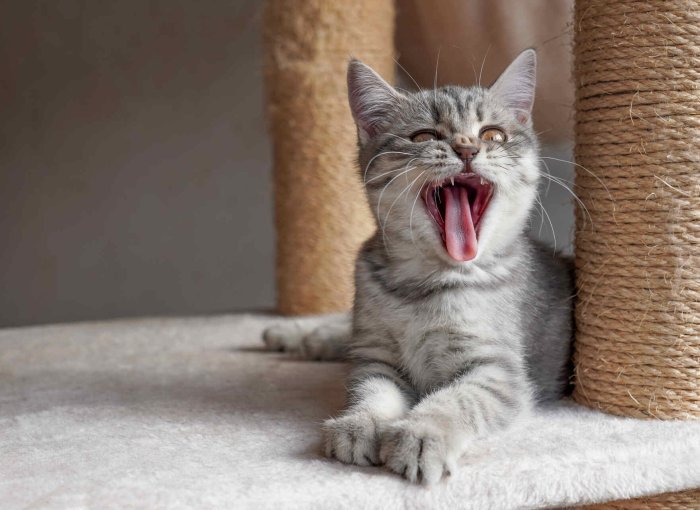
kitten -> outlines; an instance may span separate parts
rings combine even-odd
[[[270,328],[264,335],[269,348],[298,349],[311,358],[333,359],[347,355],[355,364],[348,383],[348,406],[341,416],[324,422],[326,454],[347,463],[384,466],[410,480],[431,484],[452,471],[467,442],[510,425],[529,412],[537,401],[558,399],[567,389],[572,329],[572,264],[527,237],[524,229],[535,200],[540,177],[538,141],[532,127],[531,114],[535,91],[535,51],[527,50],[520,54],[490,88],[452,86],[411,93],[397,91],[367,66],[354,59],[348,66],[349,103],[357,126],[361,175],[379,229],[363,246],[356,261],[356,293],[352,319],[343,315],[303,318]]]

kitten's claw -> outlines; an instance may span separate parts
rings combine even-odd
[[[394,423],[382,434],[380,452],[380,461],[384,463],[388,469],[404,477],[411,482],[432,485],[440,481],[444,475],[454,473],[455,464],[450,457],[446,435],[439,428],[425,422],[412,419],[406,419]]]
[[[345,463],[366,466],[379,464],[379,440],[380,434],[377,420],[367,413],[355,412],[341,417],[327,420],[322,427],[325,437],[325,452],[326,456],[337,459]]]

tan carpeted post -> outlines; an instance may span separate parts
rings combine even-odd
[[[350,55],[359,58],[372,66],[389,81],[393,80],[394,60],[393,38],[394,12],[393,0],[362,0],[347,2],[328,0],[268,0],[264,24],[266,52],[265,71],[269,123],[274,153],[274,172],[277,245],[277,303],[279,312],[285,314],[309,314],[348,309],[352,304],[354,259],[361,243],[370,236],[375,227],[361,185],[356,160],[356,132],[347,102],[346,69]]]
[[[576,150],[578,192],[586,207],[577,212],[576,261],[578,285],[575,400],[617,415],[645,418],[700,418],[700,150],[700,1],[662,0],[635,1],[577,0],[575,12]]]

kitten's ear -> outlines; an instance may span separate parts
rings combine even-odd
[[[382,129],[387,121],[389,114],[396,109],[403,96],[384,80],[372,69],[358,60],[354,59],[349,62],[347,74],[348,96],[351,111],[357,126],[361,144],[364,143]]]
[[[536,53],[534,49],[527,49],[518,55],[490,88],[491,92],[509,107],[515,110],[519,121],[524,124],[529,120],[534,102],[536,79]]]

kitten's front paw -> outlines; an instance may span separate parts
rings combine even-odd
[[[455,468],[456,455],[450,451],[447,433],[429,421],[416,419],[406,419],[395,422],[385,430],[381,438],[380,457],[381,462],[389,469],[411,481],[430,485],[436,483],[445,475],[451,474]]]
[[[289,321],[279,323],[268,327],[263,333],[263,340],[268,350],[295,352],[299,350],[302,340],[307,332],[298,322],[289,320]]]
[[[325,452],[328,457],[334,457],[345,463],[351,463],[363,466],[379,464],[379,424],[376,419],[367,413],[356,412],[340,417],[327,420],[323,426],[325,438]]]
[[[342,359],[345,354],[351,331],[350,318],[344,314],[303,317],[294,319],[286,319],[265,329],[263,333],[263,340],[268,350],[282,351],[296,354],[303,359],[332,361]]]
[[[314,360],[324,360],[331,361],[341,359],[349,342],[350,333],[350,329],[347,323],[331,323],[322,325],[316,328],[302,339],[301,343],[300,352],[304,358]]]

